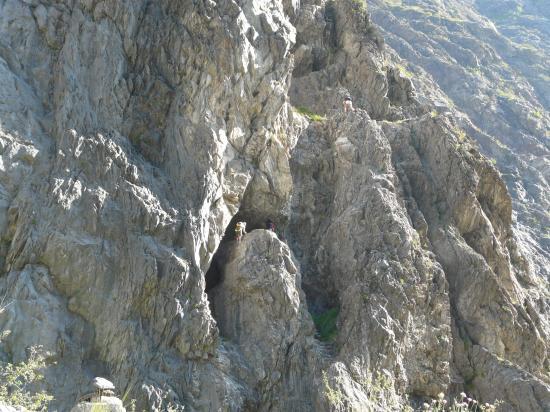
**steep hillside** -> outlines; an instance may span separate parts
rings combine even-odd
[[[399,2],[369,4],[383,31],[373,24],[364,4],[357,0],[321,1],[104,0],[44,1],[0,0],[0,237],[0,293],[10,303],[0,315],[0,328],[12,331],[0,344],[1,362],[24,360],[30,346],[41,345],[49,352],[44,387],[56,397],[50,410],[69,411],[94,375],[106,377],[141,409],[156,411],[381,411],[417,408],[442,394],[449,402],[462,391],[482,402],[500,402],[499,411],[547,411],[550,404],[550,297],[544,276],[548,259],[543,233],[527,220],[534,215],[547,220],[545,184],[548,113],[525,73],[522,100],[494,97],[498,108],[484,111],[463,101],[450,105],[436,75],[399,49],[402,39],[393,30],[404,26],[410,9]],[[491,160],[479,153],[472,135],[485,151],[494,147],[498,130],[514,132],[498,160],[514,159],[514,173],[500,174]],[[496,123],[504,106],[515,116],[491,130],[475,122]],[[238,242],[233,234],[236,221],[247,221],[247,234]],[[358,110],[343,113],[342,99],[350,94]],[[416,65],[413,73],[406,72],[398,53]],[[540,108],[542,115],[535,121],[522,110]],[[276,232],[264,229],[267,218],[275,221]],[[514,203],[507,187],[517,182]]]
[[[550,197],[550,115],[550,15],[550,5],[547,1],[527,0],[515,0],[500,2],[476,0],[441,1],[437,0],[374,0],[370,3],[374,21],[379,25],[388,45],[402,58],[402,69],[415,79],[414,84],[419,89],[436,94],[435,102],[439,111],[453,111],[457,116],[466,115],[460,125],[477,140],[483,153],[495,161],[514,200],[514,210],[518,213],[515,226],[535,272],[548,279],[550,264]]]

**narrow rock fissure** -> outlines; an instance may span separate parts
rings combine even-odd
[[[303,281],[301,286],[306,296],[306,300],[307,308],[314,322],[316,330],[315,336],[322,344],[328,355],[334,353],[334,343],[337,337],[338,333],[337,323],[340,310],[339,298],[333,293],[327,292],[327,289],[323,287],[319,284],[318,286],[312,286],[311,280],[305,284]]]
[[[218,324],[219,331],[221,331],[219,311],[224,309],[216,307],[216,296],[222,286],[224,276],[225,266],[229,260],[236,241],[235,238],[234,229],[236,222],[240,220],[237,214],[232,220],[227,227],[224,235],[213,256],[209,267],[205,275],[205,291],[208,297],[210,310],[212,315]]]

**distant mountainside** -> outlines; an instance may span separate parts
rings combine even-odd
[[[550,77],[550,2],[546,0],[512,0],[508,1],[472,0],[418,0],[412,1],[390,0],[374,0],[369,3],[373,19],[379,26],[387,43],[403,60],[403,66],[414,78],[414,84],[420,89],[436,95],[435,100],[442,110],[464,113],[467,117],[462,120],[462,127],[477,140],[483,153],[495,161],[514,200],[514,209],[517,213],[515,226],[527,249],[536,271],[546,278],[550,277]]]

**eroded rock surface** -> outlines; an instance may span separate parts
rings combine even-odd
[[[549,294],[543,279],[546,252],[538,252],[514,225],[512,200],[502,177],[462,129],[466,121],[454,110],[441,114],[441,90],[422,75],[418,84],[399,68],[392,36],[392,51],[360,2],[354,1],[115,1],[4,1],[0,3],[0,260],[0,290],[11,302],[0,318],[0,327],[12,332],[2,343],[2,360],[20,361],[30,346],[41,345],[49,353],[45,387],[56,397],[51,410],[70,410],[93,376],[105,376],[145,410],[238,411],[336,411],[399,410],[444,393],[450,398],[463,390],[482,401],[501,400],[503,411],[547,411],[550,391]],[[326,343],[311,318],[336,309],[336,329]],[[233,240],[233,223],[247,220],[249,232],[240,243]],[[341,113],[341,99],[349,92],[358,111]],[[267,218],[274,220],[278,234],[263,229]]]
[[[548,113],[550,106],[550,70],[547,63],[550,58],[550,8],[540,2],[529,0],[513,0],[500,3],[484,0],[434,1],[430,0],[398,1],[372,0],[371,5],[373,19],[379,26],[389,47],[403,59],[399,65],[399,71],[414,79],[415,85],[425,93],[432,94],[438,112],[452,111],[460,121],[460,126],[476,139],[482,152],[496,163],[513,198],[516,216],[514,227],[533,271],[549,279],[550,245],[548,236],[550,200],[548,196],[550,192],[549,180],[550,150],[549,140],[550,120]]]

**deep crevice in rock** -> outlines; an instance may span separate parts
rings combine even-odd
[[[218,323],[219,321],[219,316],[216,316],[216,308],[215,304],[216,296],[216,292],[223,282],[225,266],[229,260],[236,241],[235,238],[234,230],[236,222],[240,221],[241,219],[237,213],[226,228],[225,233],[213,256],[209,267],[205,275],[205,291],[208,297],[211,313]]]

